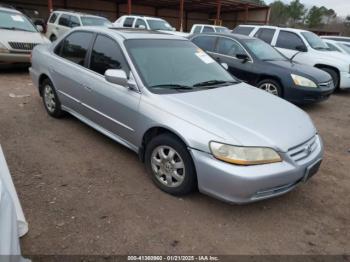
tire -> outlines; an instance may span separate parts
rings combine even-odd
[[[50,37],[50,41],[53,42],[57,40],[57,37],[55,35],[51,35]]]
[[[189,194],[195,190],[197,186],[197,179],[194,164],[191,156],[185,144],[173,135],[169,134],[161,134],[150,141],[146,147],[145,156],[145,163],[148,174],[152,177],[153,182],[163,191],[172,195],[179,196]],[[163,153],[163,158],[161,157],[161,153]]]
[[[52,83],[49,79],[45,79],[41,85],[43,103],[46,110],[49,115],[55,118],[59,118],[63,117],[65,113],[61,108],[61,104],[58,97],[54,87]]]
[[[280,85],[277,81],[270,79],[266,79],[259,82],[257,87],[269,93],[277,96],[282,97],[282,89]]]
[[[339,85],[340,81],[338,73],[333,69],[327,68],[319,68],[322,70],[326,72],[331,75],[331,76],[333,80],[334,85],[336,89],[339,89]]]

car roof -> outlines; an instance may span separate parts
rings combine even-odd
[[[74,31],[85,30],[94,32],[99,33],[105,33],[111,35],[119,36],[125,39],[159,39],[180,40],[189,40],[185,38],[180,36],[169,34],[157,31],[148,30],[133,28],[108,27],[107,27],[85,26],[87,27],[81,27],[73,29]]]
[[[124,15],[121,17],[126,17],[139,18],[150,19],[159,20],[163,20],[163,19],[156,17],[149,16],[137,15]]]
[[[208,24],[193,24],[193,28],[195,26],[208,26],[220,28],[224,28],[224,26],[220,26]]]
[[[281,27],[277,26],[263,25],[240,25],[237,27],[253,27],[262,28],[275,29],[279,29],[287,31],[296,32],[309,32],[311,31],[301,29],[285,27],[279,26]]]
[[[0,4],[0,11],[13,12],[11,13],[23,14],[21,12],[13,8],[1,6]]]
[[[73,11],[67,10],[54,10],[53,13],[60,13],[70,15],[74,14],[72,15],[85,16],[98,17],[102,17],[100,16],[91,14],[80,12]]]
[[[222,36],[227,37],[238,40],[248,40],[255,39],[257,38],[247,36],[245,35],[230,33],[224,33],[216,32],[218,33],[211,32],[210,33],[206,33],[198,34],[194,35],[194,37],[206,35],[215,36]]]

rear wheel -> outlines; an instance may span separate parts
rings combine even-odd
[[[258,88],[263,90],[271,94],[281,97],[282,95],[282,90],[279,83],[277,81],[270,79],[265,79],[267,80],[262,80],[262,81],[258,83]]]
[[[55,35],[51,35],[50,37],[50,41],[53,42],[57,40],[57,37]]]
[[[161,134],[150,141],[146,148],[145,157],[145,162],[147,171],[151,176],[154,183],[162,190],[173,195],[185,195],[194,191],[197,185],[197,182],[195,168],[190,154],[185,144],[174,136],[170,134]]]
[[[42,84],[41,87],[42,93],[42,97],[45,108],[49,115],[56,118],[60,118],[64,115],[64,111],[61,108],[61,104],[52,83],[49,79],[45,79]]]
[[[339,83],[340,81],[338,73],[337,74],[336,70],[328,68],[319,68],[322,70],[326,72],[331,75],[335,88],[338,89],[339,87]]]

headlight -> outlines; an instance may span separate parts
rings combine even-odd
[[[281,162],[282,160],[279,154],[274,150],[270,148],[258,147],[248,147],[234,146],[220,143],[216,142],[211,142],[210,147],[211,151],[215,158],[230,163],[238,165],[253,165],[273,163],[277,162]]]
[[[7,49],[1,42],[0,45],[0,53],[9,53],[8,47]]]
[[[308,87],[317,88],[317,87],[316,83],[309,79],[298,75],[291,74],[291,76],[293,80],[295,85],[299,86]]]

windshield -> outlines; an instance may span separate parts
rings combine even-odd
[[[82,25],[87,26],[106,26],[104,27],[112,26],[112,23],[108,20],[106,18],[98,17],[92,17],[84,16],[86,17],[81,17]]]
[[[338,44],[343,48],[346,53],[350,54],[350,44],[340,43]]]
[[[261,40],[257,39],[252,39],[250,40],[246,40],[245,43],[249,51],[255,55],[258,59],[265,61],[274,61],[287,60],[287,58],[280,53],[274,48],[265,42]]]
[[[143,39],[141,40],[130,40],[126,41],[126,47],[143,80],[144,84],[153,92],[164,92],[166,89],[168,93],[172,89],[196,90],[203,89],[203,87],[229,85],[229,82],[236,82],[236,80],[221,66],[203,51],[189,41],[177,40],[157,40],[151,39],[149,40]]]
[[[306,40],[313,49],[320,50],[329,50],[328,46],[326,44],[320,37],[315,34],[311,32],[303,32],[301,33]]]
[[[171,31],[173,30],[171,25],[167,22],[163,20],[159,20],[149,19],[147,21],[151,30],[162,30]]]
[[[33,25],[26,17],[21,14],[17,13],[2,11],[0,11],[0,29],[17,30],[22,31],[37,32],[36,28]]]

